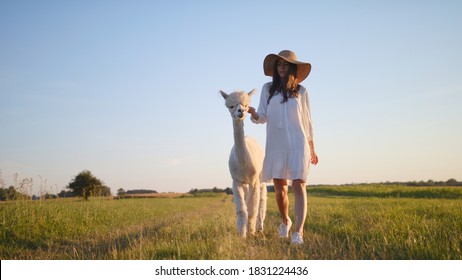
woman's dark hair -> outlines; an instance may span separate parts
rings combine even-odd
[[[300,87],[296,78],[297,71],[297,67],[295,64],[289,63],[289,67],[288,72],[286,77],[282,78],[279,75],[277,69],[277,60],[274,65],[273,74],[273,80],[269,90],[268,104],[273,96],[277,94],[275,93],[281,92],[283,96],[282,104],[288,101],[288,98],[294,98],[298,97],[298,91]]]

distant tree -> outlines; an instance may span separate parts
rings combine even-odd
[[[9,200],[15,200],[17,196],[17,192],[15,188],[13,187],[15,186],[10,186],[7,191],[7,195],[6,199]]]
[[[130,190],[126,191],[125,195],[126,194],[148,194],[157,193],[157,191],[153,190],[140,189],[136,189],[134,190]]]
[[[80,172],[67,187],[67,188],[72,190],[75,195],[82,196],[86,201],[91,196],[106,196],[110,195],[110,189],[106,186],[105,186],[103,182],[97,178],[88,170],[83,170],[85,171]]]
[[[10,186],[9,188],[0,188],[0,201],[11,200],[30,199],[32,198],[26,194],[23,193],[16,190],[14,186]]]
[[[43,196],[44,199],[53,199],[57,198],[57,195],[48,193],[47,191]]]
[[[446,185],[451,186],[456,186],[458,183],[459,182],[455,179],[450,179],[446,181]]]
[[[3,189],[5,186],[4,180],[3,179],[2,172],[0,169],[0,189]]]
[[[10,189],[5,188],[1,187],[0,190],[0,201],[10,200]],[[14,190],[14,187],[13,188]]]
[[[123,188],[119,188],[121,189],[118,189],[117,194],[118,196],[122,196],[126,194],[126,192]]]
[[[62,198],[67,197],[75,197],[75,195],[73,191],[69,191],[63,190],[58,194],[58,197]]]

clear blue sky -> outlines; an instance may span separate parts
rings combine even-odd
[[[462,1],[456,1],[88,1],[15,1],[0,1],[0,168],[5,185],[13,184],[13,174],[18,173],[20,178],[33,177],[33,193],[39,192],[40,188],[59,193],[81,170],[89,170],[108,185],[114,194],[118,188],[131,189],[139,188],[183,192],[196,188],[229,187],[231,180],[227,166],[228,154],[233,144],[231,118],[218,91],[258,89],[251,105],[258,106],[261,86],[270,79],[263,74],[262,63],[265,56],[287,48],[295,51],[300,60],[312,62],[312,73],[303,83],[310,93],[316,145],[320,163],[311,169],[308,184],[462,179]],[[246,121],[245,130],[265,146],[265,127]]]

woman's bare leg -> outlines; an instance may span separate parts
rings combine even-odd
[[[296,219],[295,224],[295,232],[299,232],[303,237],[303,229],[307,213],[307,197],[305,181],[303,180],[293,180],[292,184],[292,188],[294,193],[295,199],[294,203],[295,219]]]
[[[276,196],[276,200],[283,224],[287,225],[288,224],[289,216],[289,208],[288,191],[288,187],[287,180],[281,179],[273,179],[275,190]]]

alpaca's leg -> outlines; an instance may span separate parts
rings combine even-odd
[[[247,207],[245,201],[245,191],[248,187],[241,183],[233,180],[233,197],[236,210],[236,220],[238,232],[240,236],[245,238],[247,234],[248,212]]]
[[[248,195],[247,202],[249,221],[249,230],[250,234],[254,234],[256,230],[256,226],[257,220],[260,197],[259,182],[249,186],[249,191]]]
[[[258,213],[257,226],[257,231],[263,231],[264,221],[266,217],[267,194],[267,189],[265,183],[261,183],[260,186],[260,197]]]

